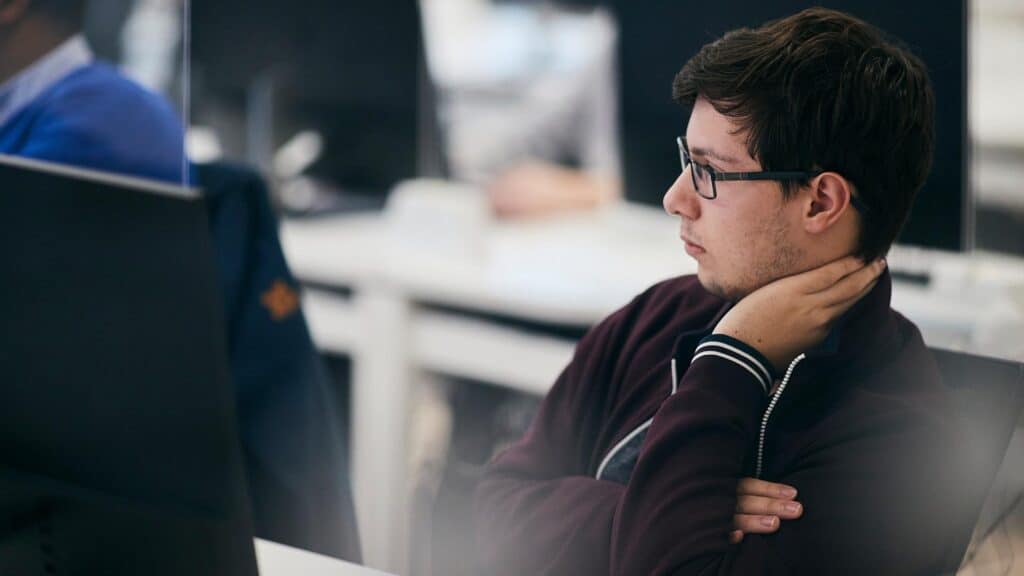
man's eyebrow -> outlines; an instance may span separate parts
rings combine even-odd
[[[695,147],[691,149],[691,153],[696,156],[700,156],[715,159],[721,162],[731,164],[736,164],[739,162],[735,158],[722,154],[710,149],[699,147]]]

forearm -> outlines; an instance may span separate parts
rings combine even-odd
[[[728,540],[735,512],[737,483],[749,470],[765,400],[764,384],[736,362],[716,356],[706,356],[696,360],[687,371],[676,394],[665,403],[655,418],[617,514],[612,545],[612,574],[656,574],[699,573],[725,560],[725,556],[736,548]]]
[[[941,503],[956,501],[957,485],[944,481],[946,448],[950,444],[942,420],[923,412],[883,402],[837,430],[821,433],[822,443],[809,448],[807,454],[793,459],[776,480],[798,488],[805,513],[772,535],[747,535],[739,545],[727,541],[736,505],[737,480],[749,473],[757,454],[765,396],[756,377],[721,357],[703,357],[695,361],[680,384],[678,392],[658,411],[616,516],[612,540],[611,574],[665,574],[682,575],[935,573],[951,523]]]

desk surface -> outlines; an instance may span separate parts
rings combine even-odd
[[[259,539],[255,539],[255,548],[260,576],[389,576],[388,574],[311,552],[269,541]]]
[[[533,222],[490,222],[478,227],[422,223],[411,226],[384,213],[284,222],[281,240],[293,271],[304,283],[358,288],[370,285],[395,290],[413,300],[554,324],[587,326],[597,322],[657,281],[696,271],[696,263],[681,250],[676,220],[650,208],[624,204],[598,212]],[[956,254],[895,247],[888,257],[894,269],[924,270],[933,278],[927,288],[899,282],[894,286],[893,306],[919,325],[929,344],[1014,359],[1024,359],[1024,341],[1018,336],[1024,328],[1024,263],[1019,259],[983,254]]]
[[[333,286],[358,286],[371,282],[386,285],[414,296],[418,300],[557,324],[590,325],[622,305],[656,281],[696,271],[696,265],[679,246],[677,222],[665,215],[645,207],[624,206],[579,216],[553,218],[538,222],[501,223],[473,229],[421,223],[411,230],[382,213],[285,222],[282,227],[282,243],[293,271],[303,282]]]

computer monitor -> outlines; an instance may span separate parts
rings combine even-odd
[[[875,25],[906,43],[927,65],[936,95],[936,147],[933,169],[912,210],[899,242],[949,250],[967,249],[972,219],[967,182],[968,138],[966,117],[967,17],[966,1],[935,2],[931,0],[774,0],[770,2],[747,0],[728,0],[696,4],[692,2],[632,2],[612,0],[620,26],[620,83],[625,191],[628,199],[657,206],[681,169],[674,139],[686,129],[686,112],[672,101],[672,80],[684,63],[704,45],[734,28],[759,25],[815,5],[845,11]]]
[[[242,468],[234,401],[226,366],[221,307],[203,202],[195,191],[9,157],[0,157],[0,261],[4,270],[0,290],[0,574],[209,575],[256,575],[252,528]]]
[[[248,143],[260,140],[274,150],[301,130],[315,130],[323,137],[323,152],[308,172],[350,193],[383,194],[399,181],[422,175],[439,175],[445,171],[440,136],[434,108],[433,89],[427,73],[420,13],[417,0],[380,0],[373,2],[339,2],[335,0],[299,0],[288,2],[269,0],[221,0],[192,3],[193,109],[200,122],[208,101],[246,109]],[[257,117],[262,107],[266,113],[262,121]],[[258,164],[267,159],[250,156]],[[255,134],[263,127],[268,134]]]

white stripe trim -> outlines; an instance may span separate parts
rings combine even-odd
[[[604,470],[610,461],[612,457],[634,438],[636,436],[644,430],[650,427],[653,421],[653,417],[642,424],[621,440],[612,448],[602,461],[595,475],[595,479],[601,479]]]
[[[728,350],[740,356],[749,360],[761,371],[765,381],[771,381],[771,373],[759,360],[742,350],[730,344],[716,340],[711,340],[700,345],[697,349],[698,353],[703,348],[707,346],[719,346]]]
[[[745,363],[727,354],[716,351],[704,351],[695,355],[692,362],[702,357],[709,356],[717,356],[728,360],[744,369],[754,376],[761,385],[766,395],[770,389],[762,377],[752,368]]]
[[[677,362],[675,358],[672,358],[671,363],[671,375],[672,379],[671,386],[671,395],[673,395],[677,392],[678,388],[678,384],[679,380],[677,370]]]

